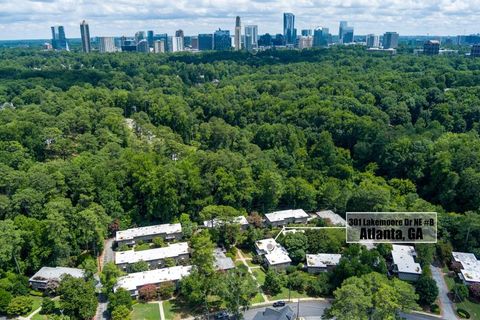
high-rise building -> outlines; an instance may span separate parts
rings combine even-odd
[[[300,49],[304,49],[311,48],[313,44],[313,37],[311,36],[300,36],[298,40],[298,48]]]
[[[82,49],[84,53],[88,53],[91,52],[91,43],[89,30],[89,26],[84,19],[80,25],[81,40],[82,44]]]
[[[301,31],[301,35],[306,37],[307,36],[312,36],[313,34],[312,35],[312,30],[310,29],[302,29]]]
[[[346,44],[355,42],[354,41],[354,28],[350,26],[346,26],[348,27],[343,28],[343,32],[342,43]]]
[[[256,25],[246,25],[245,28],[245,38],[244,36],[245,42],[245,49],[249,51],[254,50],[258,48],[258,26]]]
[[[135,39],[138,44],[141,40],[147,39],[146,38],[146,36],[145,31],[139,31],[135,33]]]
[[[68,42],[65,35],[64,27],[62,26],[53,26],[51,27],[52,37],[52,47],[56,50],[69,50],[68,43]]]
[[[283,16],[283,35],[285,39],[286,44],[289,45],[294,45],[297,37],[296,33],[295,24],[295,18],[294,14],[290,13],[284,13]]]
[[[225,50],[230,50],[232,45],[231,41],[230,32],[229,30],[222,30],[220,29],[214,32],[214,38],[213,42],[214,46],[214,50],[224,51]]]
[[[346,21],[340,21],[339,30],[339,42],[342,43],[343,43],[344,29],[348,27],[348,22]]]
[[[113,37],[98,37],[99,52],[101,53],[116,52],[115,41]]]
[[[383,48],[386,49],[396,49],[398,46],[399,34],[395,32],[386,32],[383,37]]]
[[[199,43],[198,36],[191,36],[191,49],[198,50],[199,48]]]
[[[213,34],[199,34],[198,37],[198,50],[202,51],[207,50],[212,50],[213,48]]]
[[[275,46],[284,46],[286,44],[286,40],[284,36],[285,35],[280,34],[276,34],[274,38],[272,40],[272,44]]]
[[[127,37],[122,37],[121,44],[121,51],[124,52],[133,52],[137,51],[137,44],[135,40],[135,39],[130,38],[130,39],[125,38]]]
[[[184,51],[185,46],[184,37],[184,31],[181,29],[180,29],[175,32],[175,37],[179,38],[174,41],[177,41],[177,49],[181,49],[177,51]],[[173,42],[173,39],[172,40]]]
[[[149,42],[145,39],[141,39],[137,44],[137,52],[139,52],[148,53],[150,50],[148,43]]]
[[[329,32],[329,29],[325,27],[321,28],[319,27],[314,30],[313,43],[313,47],[324,47],[328,46],[331,42],[331,36]]]
[[[164,41],[164,48],[165,52],[168,52],[169,50],[169,46],[168,48],[169,43],[168,38],[169,38],[167,33],[163,33],[161,34],[155,34],[154,37],[154,41]]]
[[[234,42],[234,46],[235,50],[241,50],[241,20],[239,16],[237,16],[235,22],[235,29]]]
[[[373,34],[368,34],[366,37],[366,44],[367,48],[378,48],[379,46],[379,37]]]
[[[183,43],[184,38],[183,37],[175,36],[176,37],[172,37],[172,41],[171,52],[177,52],[184,51],[184,41]]]
[[[149,47],[153,48],[154,44],[154,31],[152,30],[148,30],[147,33],[147,39],[149,46]]]
[[[163,40],[155,40],[154,43],[154,53],[164,53],[165,51],[165,41]]]
[[[474,44],[471,49],[471,57],[480,57],[480,44]]]
[[[429,40],[425,42],[423,48],[424,48],[423,53],[426,55],[439,55],[440,43],[438,40]]]

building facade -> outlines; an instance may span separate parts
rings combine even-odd
[[[69,51],[68,42],[66,38],[65,31],[63,26],[53,26],[51,27],[52,37],[52,45],[53,49],[58,50],[64,50]]]
[[[116,50],[115,43],[115,39],[112,37],[100,37],[98,38],[99,52],[102,53],[106,53],[115,52]]]
[[[284,13],[283,16],[283,35],[285,39],[286,45],[294,45],[296,41],[297,36],[296,34],[295,21],[295,17],[293,13]]]
[[[386,49],[395,49],[398,47],[399,35],[398,33],[394,32],[386,32],[383,37],[383,48]]]
[[[84,53],[88,53],[91,52],[91,43],[89,30],[89,26],[84,19],[80,25],[81,38],[82,46],[82,50]]]
[[[471,57],[480,57],[480,44],[474,44],[471,49]]]
[[[220,30],[215,31],[214,35],[213,44],[214,50],[222,51],[231,50],[232,45],[231,44],[230,30],[224,30],[218,29]]]
[[[380,47],[379,36],[372,34],[368,34],[366,37],[366,44],[367,48],[378,48]]]
[[[151,242],[155,237],[160,237],[166,240],[180,240],[182,237],[182,228],[180,223],[174,224],[168,224],[156,225],[144,227],[134,228],[118,231],[116,233],[116,237],[115,239],[118,246],[124,244],[129,245],[133,245],[139,241],[147,242]]]
[[[213,50],[213,35],[211,34],[199,34],[198,37],[198,50],[203,51],[209,50]]]
[[[424,43],[423,49],[423,53],[426,55],[438,55],[440,50],[440,42],[437,40],[429,40]]]
[[[234,45],[235,50],[241,50],[241,20],[239,16],[236,17],[235,26]]]
[[[258,47],[258,26],[256,25],[246,25],[245,28],[245,42],[244,40],[245,45],[245,49],[249,51],[256,50]]]
[[[164,53],[165,51],[165,42],[162,40],[157,40],[155,41],[154,42],[154,53]]]

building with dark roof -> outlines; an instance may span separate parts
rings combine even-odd
[[[258,312],[252,320],[292,320],[296,319],[296,317],[295,312],[288,306],[286,306],[280,309],[267,308],[262,312],[263,311]]]

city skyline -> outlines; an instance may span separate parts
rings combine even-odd
[[[216,29],[229,30],[234,34],[235,16],[240,16],[244,25],[258,25],[259,34],[269,33],[273,34],[282,33],[282,14],[289,11],[295,15],[295,26],[296,30],[311,29],[322,26],[335,30],[338,26],[338,21],[345,20],[354,27],[356,34],[382,34],[388,31],[395,31],[402,35],[451,35],[477,33],[480,31],[476,20],[480,19],[480,9],[474,2],[444,1],[423,1],[419,3],[392,0],[383,2],[358,0],[325,2],[321,1],[279,1],[259,0],[246,3],[239,1],[221,1],[192,3],[184,1],[171,2],[161,1],[101,1],[90,0],[79,3],[65,0],[39,0],[31,1],[21,0],[14,3],[2,1],[2,15],[0,15],[0,40],[25,39],[49,39],[48,28],[53,25],[63,25],[68,38],[80,38],[80,31],[77,24],[86,19],[90,25],[90,36],[114,36],[129,35],[139,30],[155,30],[156,32],[172,34],[181,27],[186,34],[213,33]]]

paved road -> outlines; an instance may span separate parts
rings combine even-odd
[[[300,313],[299,311],[300,317],[302,317],[306,320],[320,320],[326,308],[331,306],[330,302],[326,300],[322,301],[300,301],[299,307]],[[411,314],[402,314],[401,315],[403,319],[410,320],[440,320],[438,319],[452,320],[449,318],[442,318],[415,313]],[[265,310],[266,307],[257,307],[247,310],[244,314],[245,320],[252,320],[257,313],[261,311]],[[297,307],[297,303],[293,302],[288,304],[296,313]]]
[[[309,320],[320,319],[324,312],[326,308],[330,307],[330,303],[327,301],[300,301],[299,308],[299,315]],[[264,306],[259,308],[253,308],[246,311],[244,315],[245,320],[249,320],[253,319],[257,312],[262,311],[266,308]],[[297,303],[288,303],[288,304],[296,313],[297,307]]]
[[[112,248],[113,244],[113,239],[107,239],[104,244],[104,250],[99,260],[99,267],[100,271],[106,263],[114,261],[114,253]],[[108,300],[106,296],[102,294],[99,294],[98,299],[98,305],[96,314],[95,319],[98,320],[105,320],[109,319],[108,311],[107,310],[108,304]]]
[[[454,305],[451,301],[448,296],[449,291],[444,279],[442,270],[437,267],[432,265],[431,268],[433,278],[436,282],[439,290],[439,300],[443,318],[450,320],[458,319],[455,314],[454,309]]]

